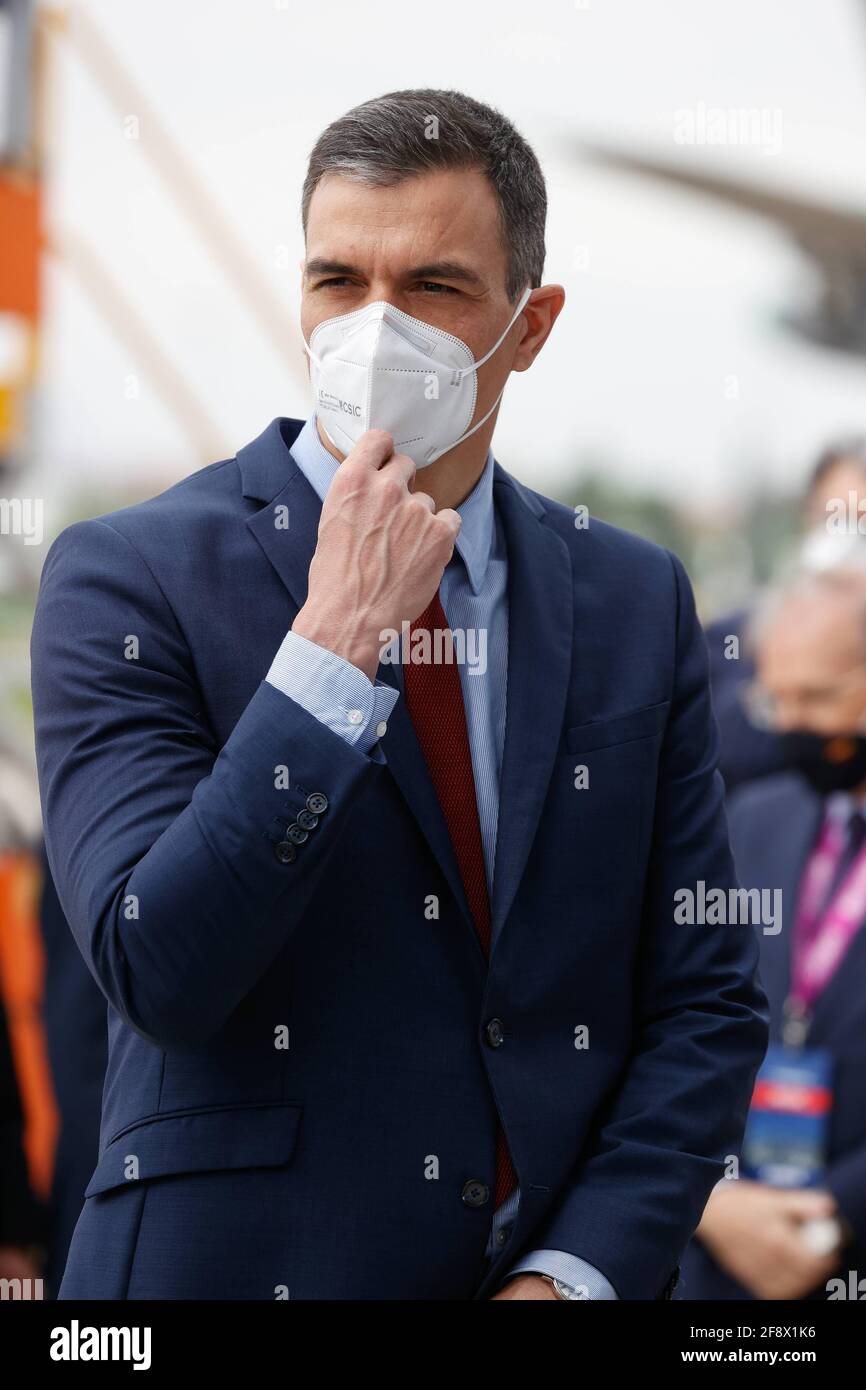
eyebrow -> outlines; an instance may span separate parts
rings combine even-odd
[[[405,278],[409,280],[440,279],[454,280],[480,288],[484,288],[484,282],[479,275],[468,267],[458,262],[438,261],[410,268]],[[340,276],[358,276],[363,278],[362,273],[357,267],[344,263],[323,258],[314,258],[305,265],[305,275],[309,278],[325,275]]]

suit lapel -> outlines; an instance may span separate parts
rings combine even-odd
[[[494,501],[505,535],[508,569],[508,637],[507,706],[491,916],[494,944],[511,907],[539,821],[560,736],[571,665],[573,620],[571,559],[565,542],[543,522],[544,508],[497,464],[494,473]],[[477,938],[447,828],[405,705],[399,700],[389,722],[386,754],[389,767],[437,857],[477,942]],[[402,685],[393,668],[380,666],[378,677],[397,687]]]
[[[277,419],[258,438],[239,452],[237,457],[244,487],[244,497],[267,503],[247,519],[247,525],[299,608],[306,601],[309,567],[315,550],[321,506],[318,496],[289,451],[301,427],[299,422]]]
[[[482,964],[485,959],[468,903],[447,825],[402,693],[388,720],[388,730],[384,745],[385,757],[389,770],[436,858],[462,913]],[[379,679],[402,691],[402,679],[393,665],[380,665],[377,675]]]
[[[500,790],[492,918],[495,943],[513,903],[539,822],[561,734],[571,663],[574,618],[571,558],[565,541],[544,521],[545,513],[540,503],[497,465],[494,477],[494,496],[506,538],[508,573],[508,653],[506,726]]]
[[[254,441],[237,454],[245,497],[267,503],[246,520],[249,528],[299,609],[307,599],[309,567],[315,551],[322,503],[289,451],[302,423],[278,418]],[[386,763],[440,866],[459,905],[482,963],[485,958],[473,923],[447,827],[403,698],[397,701],[388,722],[388,733],[383,745]],[[401,675],[393,665],[380,664],[376,678],[401,690]]]

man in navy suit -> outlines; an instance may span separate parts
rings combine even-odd
[[[565,299],[561,287],[543,284],[545,186],[535,155],[504,116],[456,92],[393,92],[347,114],[319,137],[305,182],[302,324],[317,404],[308,422],[276,418],[253,443],[147,503],[66,529],[46,560],[32,644],[38,755],[50,863],[72,931],[109,1004],[109,1057],[97,1164],[71,1246],[61,1298],[536,1299],[669,1298],[684,1247],[742,1131],[767,1028],[750,927],[676,924],[675,893],[733,887],[702,636],[684,568],[670,553],[541,497],[503,471],[489,448],[499,399],[511,372],[530,368]]]
[[[781,929],[760,933],[760,976],[769,996],[771,1041],[777,1044],[793,1033],[797,1048],[826,1050],[832,1061],[831,1099],[824,1168],[809,1186],[784,1187],[747,1179],[723,1180],[714,1190],[683,1265],[677,1297],[689,1299],[826,1299],[838,1286],[849,1289],[849,1270],[866,1272],[866,642],[866,570],[841,568],[798,579],[768,600],[756,620],[756,695],[789,770],[736,792],[730,803],[731,837],[738,876],[744,889],[779,892],[782,905]],[[804,900],[823,862],[828,866],[813,910],[813,930],[803,931]],[[799,1000],[810,952],[818,966],[807,999]],[[827,1249],[809,1247],[816,1223]],[[834,857],[823,852],[828,834],[839,844]]]

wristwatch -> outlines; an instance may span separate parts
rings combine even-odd
[[[585,1288],[578,1288],[555,1277],[543,1273],[540,1277],[552,1285],[558,1298],[571,1301],[580,1300],[580,1301],[589,1300],[589,1295]]]

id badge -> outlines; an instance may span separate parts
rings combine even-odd
[[[821,1184],[825,1172],[829,1126],[832,1107],[832,1056],[827,1050],[816,1048],[793,1048],[783,1043],[771,1044],[757,1076],[744,1137],[741,1166],[743,1176],[777,1187],[809,1187]]]

